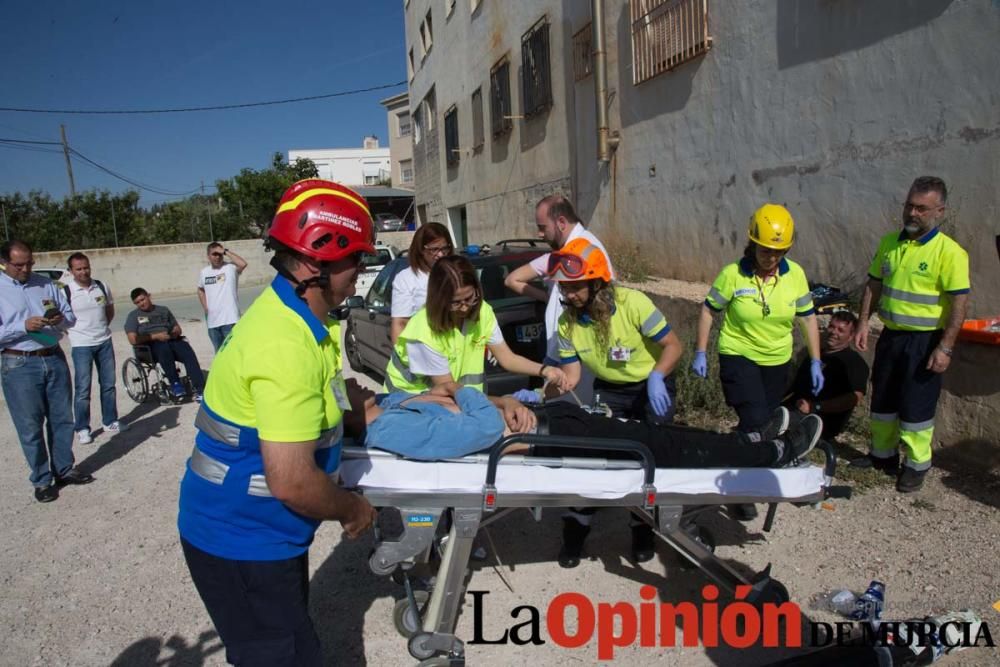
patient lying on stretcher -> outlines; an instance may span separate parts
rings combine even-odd
[[[365,404],[355,406],[355,413],[363,412],[367,428],[365,446],[386,450],[415,460],[436,460],[459,457],[486,450],[504,435],[514,432],[537,432],[552,435],[635,440],[650,448],[658,468],[713,468],[780,467],[794,464],[814,447],[822,431],[822,421],[814,415],[808,416],[786,431],[788,420],[787,412],[776,413],[768,439],[756,442],[739,433],[721,434],[700,429],[671,425],[654,426],[634,421],[625,421],[592,414],[581,408],[563,402],[535,407],[534,420],[515,399],[508,397],[500,410],[476,389],[462,388],[452,397],[428,393],[417,395],[398,393],[389,394],[376,405],[373,393],[359,398]],[[547,456],[598,456],[609,458],[629,455],[593,450],[537,447],[532,454]]]

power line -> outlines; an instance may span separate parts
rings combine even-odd
[[[121,174],[90,159],[71,146],[69,150],[75,156],[103,172],[133,186],[142,190],[168,196],[185,196],[197,193],[200,188],[196,188],[186,192],[176,191],[172,191],[142,183]]]
[[[38,141],[17,139],[5,138],[0,138],[0,142],[8,143],[27,144],[36,144],[57,145],[61,145],[61,142],[51,141]]]
[[[246,103],[210,106],[155,109],[123,110],[75,109],[50,109],[7,107],[0,107],[0,111],[27,113],[62,114],[117,115],[159,114],[227,110],[279,105],[333,98],[352,95],[398,87],[406,84],[406,81],[333,93],[286,99]]]
[[[45,153],[60,153],[61,151],[57,149],[46,148],[39,146],[23,145],[14,143],[10,143],[0,140],[0,148],[4,148],[20,150],[32,152]]]

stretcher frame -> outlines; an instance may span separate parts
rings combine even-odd
[[[737,586],[750,585],[753,591],[745,600],[756,603],[789,601],[787,589],[770,575],[770,564],[750,581],[715,555],[712,541],[694,521],[699,514],[723,504],[768,503],[764,531],[771,530],[778,503],[811,504],[833,497],[850,497],[851,487],[832,487],[837,458],[830,444],[820,440],[816,449],[824,453],[823,484],[816,492],[792,498],[769,498],[716,494],[679,494],[654,488],[656,469],[651,451],[643,444],[635,441],[541,435],[516,434],[501,439],[487,452],[445,461],[451,463],[488,464],[481,492],[419,493],[368,487],[359,489],[374,507],[396,507],[404,519],[402,535],[385,540],[376,526],[376,545],[369,559],[369,568],[377,575],[391,575],[403,584],[407,595],[397,602],[394,615],[397,631],[408,639],[408,652],[426,667],[446,665],[460,667],[465,665],[464,642],[454,633],[464,594],[473,546],[478,530],[519,509],[529,509],[538,521],[543,507],[627,507],[641,520],[651,526],[656,536],[722,588],[733,594]],[[643,485],[633,492],[617,498],[599,498],[567,493],[497,493],[496,481],[498,466],[531,465],[604,470],[643,469]],[[504,456],[511,445],[518,445],[628,452],[639,460],[572,457],[541,457],[519,454]],[[440,559],[433,588],[429,595],[411,586],[410,574],[416,567],[431,562],[436,547]],[[345,446],[343,459],[402,458],[385,451]],[[444,516],[451,518],[446,537],[437,537]]]

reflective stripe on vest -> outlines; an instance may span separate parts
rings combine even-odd
[[[239,448],[241,428],[237,426],[220,420],[212,416],[202,404],[196,416],[195,425],[199,430],[214,441]],[[334,428],[321,432],[317,439],[316,449],[330,448],[343,437],[343,424],[341,423]]]
[[[940,295],[932,294],[920,294],[908,291],[885,286],[881,292],[886,296],[898,300],[916,304],[927,305],[938,305],[940,301]]]
[[[715,287],[711,287],[709,292],[708,297],[716,302],[718,306],[723,308],[729,303],[729,299],[725,298]]]
[[[196,446],[192,452],[189,465],[192,472],[205,481],[221,486],[224,482],[230,467],[224,463],[213,458],[200,450]],[[247,494],[252,496],[263,497],[273,497],[267,485],[265,474],[252,474],[249,479]],[[335,471],[328,474],[332,481],[339,482],[339,472]]]
[[[665,317],[659,311],[653,312],[655,313],[650,314],[640,327],[640,333],[646,337],[650,337],[652,333],[666,323]]]
[[[879,313],[880,318],[885,322],[891,322],[898,325],[924,328],[928,330],[932,330],[938,328],[939,319],[936,317],[922,317],[906,315],[889,311],[884,308],[880,308]]]

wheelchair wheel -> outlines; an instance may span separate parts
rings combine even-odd
[[[123,365],[121,373],[123,383],[127,393],[131,399],[137,403],[142,403],[146,401],[149,396],[149,388],[147,375],[142,365],[135,358],[128,358]]]

